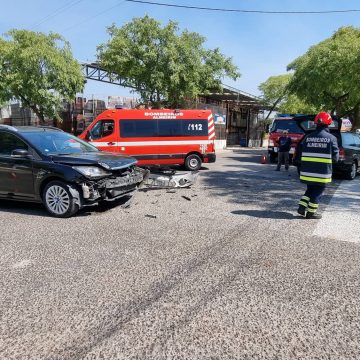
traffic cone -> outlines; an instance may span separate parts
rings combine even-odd
[[[261,157],[261,164],[266,164],[267,162],[267,158],[266,154],[263,154]]]

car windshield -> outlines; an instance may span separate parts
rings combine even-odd
[[[51,131],[45,130],[43,131],[30,131],[22,133],[25,139],[34,147],[39,151],[44,154],[69,154],[91,152],[95,152],[99,151],[97,148],[85,142],[74,136],[64,132],[60,131]]]
[[[304,132],[297,124],[295,120],[290,120],[274,120],[273,124],[271,128],[270,132],[281,132],[285,130],[286,130],[290,133],[303,134]]]

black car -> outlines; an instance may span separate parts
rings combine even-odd
[[[339,161],[333,164],[333,173],[339,175],[344,176],[346,179],[353,180],[360,169],[360,135],[349,131],[343,132],[341,131],[343,127],[342,119],[333,117],[333,121],[329,128],[330,132],[337,137],[339,149]],[[315,115],[308,115],[297,118],[297,123],[304,131],[305,135],[315,130],[316,126],[313,122]],[[299,158],[295,155],[294,165],[299,166]],[[299,153],[297,149],[296,153]]]
[[[334,165],[334,173],[344,175],[345,179],[353,180],[356,176],[360,168],[360,137],[358,134],[350,132],[342,132],[337,136],[340,150],[339,157],[339,162]]]
[[[111,153],[102,152],[93,146],[75,137],[56,128],[46,127],[14,127],[0,124],[0,198],[43,203],[50,214],[56,217],[69,217],[73,215],[84,206],[102,201],[114,200],[126,196],[130,196],[145,179],[148,172],[136,166],[136,159]]]

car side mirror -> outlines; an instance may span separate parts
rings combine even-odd
[[[29,157],[30,155],[28,151],[29,150],[21,149],[16,149],[12,151],[11,156],[13,157],[22,158]]]

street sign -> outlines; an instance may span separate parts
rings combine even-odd
[[[220,114],[214,114],[214,123],[220,125],[225,125],[226,123],[226,115]]]

